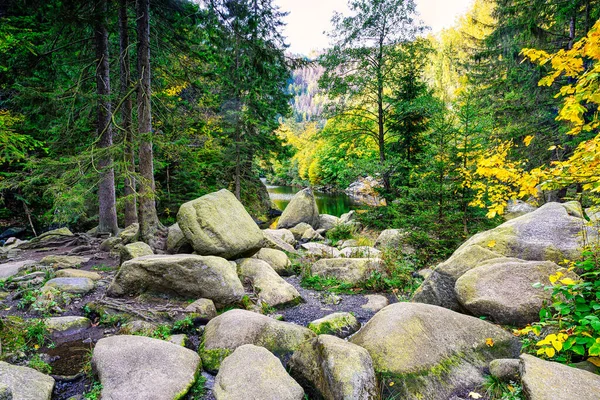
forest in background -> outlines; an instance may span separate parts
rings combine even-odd
[[[284,16],[270,0],[213,0],[197,3],[181,0],[66,1],[12,1],[0,6],[0,164],[0,217],[4,224],[24,223],[40,231],[62,224],[85,230],[99,225],[107,233],[142,218],[142,236],[147,240],[164,224],[171,224],[181,203],[227,186],[256,217],[264,218],[270,207],[268,196],[258,177],[265,176],[276,182],[342,190],[360,176],[377,176],[388,204],[361,215],[364,224],[377,228],[410,228],[415,241],[428,255],[435,248],[441,258],[472,233],[497,223],[507,201],[515,197],[528,198],[541,183],[559,199],[575,198],[590,206],[596,196],[589,180],[598,164],[588,162],[584,178],[546,179],[545,172],[577,155],[579,147],[597,135],[597,98],[577,96],[579,76],[595,69],[598,61],[575,45],[589,34],[600,15],[600,3],[594,0],[562,1],[477,0],[454,27],[432,36],[419,21],[413,0],[351,0],[352,16],[334,15],[332,38],[335,46],[311,60],[287,54],[282,29]],[[564,70],[551,56],[560,51],[581,62],[576,69]],[[564,96],[575,96],[580,107],[569,116],[563,115]],[[555,69],[560,72],[543,86],[537,83]],[[572,136],[574,118],[577,124],[589,127]],[[527,48],[546,52],[525,54]]]

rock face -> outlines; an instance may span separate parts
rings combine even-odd
[[[120,250],[120,264],[135,258],[146,256],[154,254],[151,247],[147,244],[143,242],[135,242],[123,246]]]
[[[552,261],[527,261],[511,258],[498,258],[482,262],[478,267],[468,271],[457,280],[455,290],[458,300],[462,306],[474,315],[490,317],[494,322],[500,324],[522,326],[539,320],[539,313],[545,301],[550,301],[552,292],[540,287],[532,287],[536,283],[542,283],[544,287],[550,285],[549,276],[557,272],[561,268]],[[571,278],[577,278],[573,273]]]
[[[304,222],[310,225],[314,228],[318,228],[319,220],[320,218],[317,204],[311,189],[307,188],[297,193],[286,207],[278,221],[277,228],[290,228]]]
[[[576,259],[580,256],[582,245],[582,232],[584,220],[572,215],[571,207],[556,203],[548,203],[537,210],[506,222],[494,229],[476,234],[459,247],[448,260],[437,266],[414,295],[413,301],[438,305],[455,310],[461,309],[454,290],[456,281],[466,272],[479,266],[484,261],[501,257],[517,258],[529,261],[550,261],[559,262],[565,259]],[[590,230],[587,237],[594,238],[594,233]]]
[[[248,344],[239,347],[229,356],[224,360],[215,380],[215,385],[213,391],[216,400],[237,400],[241,399],[272,400],[304,400],[304,391],[300,385],[289,376],[279,360],[265,348]]]
[[[327,335],[320,335],[302,345],[293,355],[289,363],[291,375],[304,387],[311,398],[330,400],[375,400],[380,398],[372,360],[368,352],[363,348],[333,336]]]
[[[283,276],[290,275],[291,262],[289,258],[283,251],[274,249],[264,248],[255,254],[254,258],[267,262],[278,274]]]
[[[0,383],[6,386],[12,395],[9,399],[20,400],[50,400],[55,382],[53,378],[27,367],[16,366],[0,361]]]
[[[492,324],[476,318],[460,314],[440,307],[423,304],[407,303],[397,303],[386,307],[377,313],[350,341],[368,350],[373,360],[376,373],[386,373],[383,385],[392,397],[406,399],[442,399],[449,398],[451,393],[482,384],[484,371],[491,360],[499,358],[516,358],[520,351],[520,343],[513,335]]]
[[[258,298],[259,302],[264,303],[272,307],[282,306],[287,304],[301,301],[301,297],[298,291],[294,287],[279,276],[279,274],[264,261],[257,259],[250,258],[242,260],[238,266],[238,275],[244,282],[248,282],[252,287],[254,292],[258,294]]]
[[[332,229],[341,222],[339,218],[332,215],[325,214],[321,214],[319,220],[319,229],[323,229],[327,231]]]
[[[219,304],[226,305],[237,303],[244,296],[244,290],[235,270],[227,260],[217,257],[209,257],[193,255],[155,255],[136,258],[123,263],[108,290],[110,296],[137,295],[148,292],[173,295],[186,298],[208,298]]]
[[[322,318],[315,320],[308,324],[308,328],[318,335],[326,334],[327,335],[333,335],[342,338],[349,336],[359,330],[361,326],[355,316],[348,312],[338,312],[336,313],[330,314]]]
[[[292,323],[278,321],[263,315],[239,309],[235,309],[226,312],[213,319],[207,324],[204,334],[204,341],[201,346],[200,353],[204,368],[209,371],[218,370],[223,359],[237,348],[246,344],[252,344],[264,347],[277,355],[282,356],[291,354],[305,341],[316,336],[313,332],[306,328]]]
[[[524,392],[529,400],[569,400],[573,399],[582,400],[598,400],[600,392],[600,376],[593,373],[553,362],[545,361],[523,353],[521,356],[521,376]]]
[[[122,335],[109,337],[100,340],[95,346],[92,359],[92,365],[98,376],[102,385],[102,399],[111,399],[146,400],[146,399],[167,400],[178,399],[185,395],[195,381],[196,374],[200,365],[200,359],[195,352],[180,346],[164,341],[141,336],[134,336]]]
[[[206,195],[182,205],[177,215],[177,221],[183,233],[197,253],[201,255],[211,255],[231,259],[253,255],[261,248],[264,240],[262,232],[242,205],[231,192],[224,189],[218,192]]]
[[[176,223],[168,228],[167,245],[167,251],[169,254],[192,253],[193,249],[189,242],[183,233],[178,223]]]
[[[55,278],[46,282],[42,290],[43,291],[47,289],[56,289],[62,292],[70,293],[75,294],[86,294],[94,289],[94,283],[91,279],[87,278]]]
[[[353,258],[337,258],[335,259],[322,259],[314,263],[311,268],[311,273],[321,277],[334,278],[342,282],[347,283],[352,285],[356,285],[370,278],[373,272],[377,272],[386,275],[385,266],[382,260],[377,259],[361,258],[351,259]]]

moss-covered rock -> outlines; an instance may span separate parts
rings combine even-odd
[[[0,383],[6,386],[12,395],[10,398],[17,400],[21,399],[26,400],[50,400],[55,383],[54,379],[31,368],[13,365],[0,361]]]
[[[301,245],[301,247],[305,254],[316,257],[323,258],[338,258],[342,256],[339,250],[333,247],[319,243],[305,243]]]
[[[295,194],[291,201],[286,207],[277,224],[277,228],[291,228],[303,222],[308,224],[317,230],[320,218],[317,204],[313,193],[311,189],[307,188]]]
[[[49,255],[41,259],[40,264],[51,267],[55,269],[62,269],[73,268],[78,267],[90,260],[88,257],[75,256],[59,255]]]
[[[286,229],[267,229],[263,230],[263,232],[268,235],[276,237],[285,242],[293,246],[296,244],[296,240],[293,233],[290,230]]]
[[[593,373],[554,362],[545,361],[526,354],[522,354],[520,369],[524,393],[529,400],[598,400],[600,393],[600,376]]]
[[[336,217],[336,216],[325,214],[320,214],[319,221],[319,229],[323,229],[325,232],[330,230],[332,229],[339,224],[340,224],[340,218]]]
[[[158,294],[164,294],[193,299],[202,298],[208,298],[221,305],[237,304],[245,294],[242,284],[237,275],[235,270],[226,259],[217,257],[190,255],[154,255],[135,258],[123,263],[108,290],[110,296],[137,295],[148,292]]]
[[[102,279],[101,275],[95,272],[77,269],[63,269],[56,272],[56,277],[77,278],[87,278],[93,281],[97,281]]]
[[[265,262],[259,259],[249,258],[240,261],[238,267],[238,275],[243,282],[249,284],[257,295],[258,301],[272,307],[282,306],[291,303],[297,303],[302,300],[298,291],[290,284],[280,277],[278,273]]]
[[[182,205],[177,215],[178,224],[185,236],[199,255],[209,255],[232,259],[251,256],[262,247],[264,237],[258,226],[242,205],[231,192],[224,189],[217,192],[206,195]]]
[[[299,240],[303,238],[303,237],[307,231],[314,231],[313,227],[309,224],[305,222],[302,222],[288,229],[288,231],[292,233],[294,237],[295,240]]]
[[[117,236],[120,240],[123,245],[135,242],[139,240],[139,234],[140,228],[138,223],[133,223],[121,231]]]
[[[326,334],[327,335],[333,335],[342,338],[349,336],[359,330],[361,326],[355,316],[348,312],[336,312],[328,315],[322,318],[310,322],[307,327],[318,335]]]
[[[54,335],[60,335],[73,334],[91,327],[91,322],[88,318],[75,316],[65,316],[61,317],[55,317],[49,318],[45,321],[48,331]]]
[[[280,238],[280,237],[271,233],[267,232],[268,230],[263,231],[264,241],[263,245],[265,248],[269,248],[287,252],[293,254],[297,254],[297,252],[293,246]]]
[[[414,254],[415,250],[408,242],[409,232],[399,229],[387,229],[382,231],[376,240],[375,245],[376,248],[380,249],[389,248],[387,249],[401,250],[405,254]]]
[[[497,359],[491,361],[489,365],[490,374],[500,380],[506,382],[512,381],[517,382],[520,378],[520,361],[517,359]]]
[[[198,299],[186,307],[185,310],[186,311],[194,314],[201,318],[209,320],[217,316],[217,311],[213,301],[209,299]]]
[[[147,244],[143,242],[135,242],[126,245],[120,248],[120,264],[135,258],[152,255],[154,254],[151,247]]]
[[[436,306],[412,303],[397,303],[386,307],[377,313],[350,341],[368,350],[374,362],[375,371],[379,373],[388,395],[404,399],[428,399],[447,398],[454,392],[471,388],[483,384],[483,375],[491,360],[499,358],[516,358],[520,350],[520,343],[513,335],[494,325],[485,321]]]
[[[87,278],[72,278],[55,278],[48,281],[46,283],[42,289],[42,291],[55,289],[59,291],[74,294],[86,294],[90,292],[94,289],[94,283],[91,279]]]
[[[289,258],[283,251],[274,249],[264,248],[254,255],[254,258],[267,262],[279,275],[286,276],[291,274],[291,262]]]
[[[289,366],[291,375],[301,384],[312,399],[339,400],[375,400],[380,398],[377,381],[371,357],[365,349],[336,337],[328,335],[321,335],[302,344],[290,359]]]
[[[265,400],[304,400],[304,391],[301,386],[290,377],[279,360],[265,348],[248,344],[239,347],[223,361],[221,368],[215,379],[215,385],[213,391],[216,400],[260,399]]]
[[[278,321],[263,315],[244,310],[234,309],[226,312],[210,321],[205,328],[204,339],[199,349],[204,368],[210,371],[218,370],[222,360],[237,348],[245,344],[252,344],[264,347],[279,356],[291,355],[304,341],[316,336],[313,332],[306,328],[292,323]]]
[[[357,286],[371,277],[373,273],[380,273],[383,277],[387,275],[384,262],[380,259],[362,258],[338,258],[334,259],[322,259],[314,263],[311,267],[311,274],[326,278],[334,278],[341,282]]]

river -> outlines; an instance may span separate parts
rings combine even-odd
[[[333,215],[338,217],[347,212],[358,207],[358,204],[352,201],[350,197],[344,193],[335,193],[335,194],[319,192],[314,192],[319,211],[322,214],[326,214]],[[271,199],[279,209],[283,211],[294,195],[302,189],[302,188],[290,186],[276,186],[268,184],[267,182],[263,180],[268,190],[269,195]]]

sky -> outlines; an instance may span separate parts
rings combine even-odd
[[[290,13],[285,20],[287,24],[284,31],[290,46],[290,51],[294,53],[308,55],[311,50],[317,50],[327,48],[330,40],[323,32],[331,30],[330,20],[335,10],[344,14],[348,13],[347,0],[275,0],[276,4],[280,6],[282,10]],[[456,18],[466,12],[473,0],[415,0],[421,18],[425,24],[431,27],[434,33],[453,25]]]

